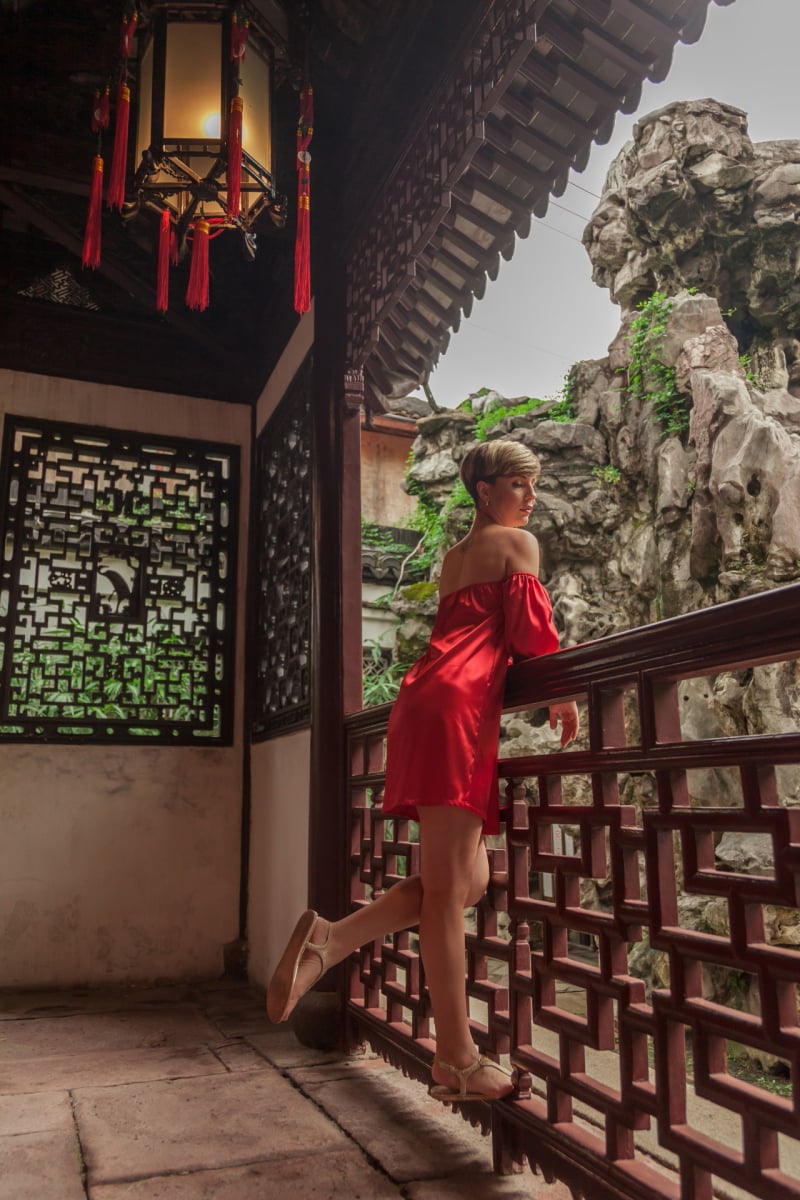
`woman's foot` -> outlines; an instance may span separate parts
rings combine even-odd
[[[287,1020],[299,1000],[321,977],[333,962],[329,957],[331,924],[312,910],[306,910],[298,921],[269,984],[267,995],[267,1008],[270,1019],[276,1023]]]
[[[500,1099],[514,1091],[515,1084],[509,1072],[492,1061],[476,1053],[474,1057],[463,1066],[446,1062],[437,1055],[434,1059],[432,1070],[433,1085],[430,1092],[433,1097],[444,1102],[455,1103],[471,1100],[491,1101]]]

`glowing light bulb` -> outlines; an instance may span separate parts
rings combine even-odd
[[[206,116],[203,121],[203,132],[206,137],[220,138],[220,117],[219,113],[211,113]]]

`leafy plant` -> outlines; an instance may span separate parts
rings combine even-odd
[[[565,376],[556,404],[548,410],[547,419],[562,423],[572,423],[576,420],[574,386],[574,378],[571,369]]]
[[[689,417],[685,400],[677,390],[675,368],[666,366],[660,358],[672,305],[671,299],[663,292],[655,291],[651,297],[638,305],[638,314],[632,321],[629,345],[630,361],[628,372],[628,394],[641,402],[650,401],[663,429],[669,434],[682,434],[688,429]]]
[[[363,546],[373,546],[384,551],[400,553],[404,555],[408,553],[411,548],[406,544],[395,541],[390,531],[372,522],[368,522],[362,516],[361,521],[361,540]]]
[[[383,644],[384,633],[380,638],[367,640],[364,645],[363,702],[365,708],[371,707],[392,701],[396,698],[405,669],[402,664],[387,660],[387,651]]]
[[[751,355],[747,353],[743,353],[738,356],[738,362],[744,373],[746,381],[754,387],[760,387],[760,382],[758,377],[754,372]]]
[[[610,464],[593,468],[592,474],[602,486],[611,487],[616,485],[622,480],[622,473],[620,469]]]
[[[477,419],[474,438],[480,442],[485,441],[489,432],[493,429],[502,421],[511,417],[521,416],[542,405],[542,400],[531,397],[515,405],[499,406],[481,414]]]

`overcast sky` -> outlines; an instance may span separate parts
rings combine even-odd
[[[610,163],[631,135],[636,118],[674,101],[710,97],[736,106],[748,113],[750,137],[755,141],[800,138],[800,0],[737,0],[726,8],[710,2],[705,30],[695,46],[677,45],[670,74],[662,84],[645,83],[638,115],[618,116],[613,137],[607,145],[593,147],[589,165],[582,174],[573,173],[564,195],[552,201],[544,221],[534,220],[529,238],[518,241],[512,261],[502,261],[498,280],[488,283],[485,298],[474,304],[471,318],[463,322],[429,381],[437,403],[452,407],[481,387],[491,387],[508,397],[535,395],[543,398],[558,391],[572,362],[603,356],[619,325],[619,311],[605,291],[592,283],[589,260],[579,238],[595,206]]]

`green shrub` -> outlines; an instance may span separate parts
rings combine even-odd
[[[664,431],[671,434],[682,434],[688,429],[689,417],[686,401],[677,389],[675,368],[664,365],[660,358],[663,347],[666,329],[674,302],[664,293],[656,290],[651,297],[638,305],[638,314],[632,321],[629,341],[630,363],[628,371],[628,394],[641,402],[650,402]]]

